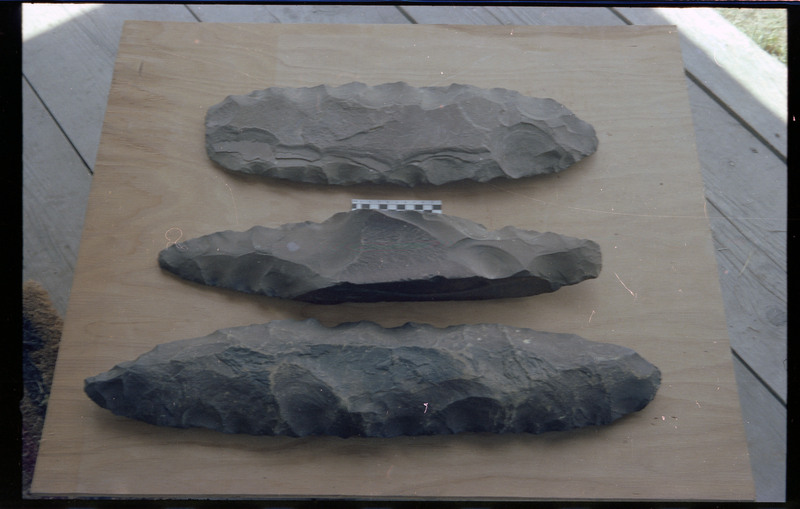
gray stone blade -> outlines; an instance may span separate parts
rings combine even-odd
[[[601,268],[600,246],[590,240],[569,237],[550,232],[542,233],[509,227],[491,232],[481,225],[455,216],[407,211],[355,210],[337,214],[322,223],[292,223],[278,228],[256,227],[244,232],[225,231],[203,236],[170,246],[159,254],[159,263],[162,268],[190,281],[251,293],[323,304],[347,302],[472,300],[529,296],[554,291],[561,287],[597,277]]]
[[[163,344],[133,361],[124,362],[103,373],[86,379],[85,392],[94,402],[116,414],[163,426],[209,428],[229,433],[302,436],[321,435],[382,437],[470,432],[537,433],[608,424],[629,413],[641,410],[653,399],[660,383],[660,370],[627,347],[589,341],[575,335],[549,333],[494,324],[462,325],[441,329],[415,323],[388,329],[370,322],[349,323],[328,329],[312,319],[300,322],[288,320],[220,330],[207,336]]]
[[[484,89],[469,85],[455,84],[445,87],[414,87],[402,82],[371,86],[354,82],[336,87],[325,85],[303,88],[269,88],[246,95],[232,96],[209,108],[206,118],[206,150],[211,159],[228,170],[302,182],[344,185],[363,183],[388,183],[409,186],[469,180],[483,182],[500,177],[517,178],[560,171],[595,152],[598,142],[594,129],[557,101],[525,96],[515,91],[500,88]]]

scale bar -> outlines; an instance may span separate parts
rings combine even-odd
[[[408,211],[414,211],[436,213],[442,213],[442,204],[441,200],[382,200],[360,199],[351,199],[351,210],[385,210]]]

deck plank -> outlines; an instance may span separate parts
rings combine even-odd
[[[81,156],[90,167],[94,166],[122,24],[127,19],[153,19],[177,21],[196,21],[184,5],[115,4],[111,5],[76,4],[24,4],[23,9],[23,72],[36,92],[40,96]]]
[[[787,152],[787,67],[760,48],[747,37],[711,8],[614,8],[619,13],[634,24],[673,24],[678,26],[681,39],[683,57],[687,71],[749,126],[762,137],[764,141],[785,159]]]
[[[451,6],[433,6],[405,5],[398,8],[405,12],[416,24],[462,24],[495,25],[500,24],[499,20],[485,7]]]
[[[742,416],[745,428],[756,491],[756,502],[784,502],[786,498],[787,411],[785,406],[779,403],[738,359],[734,359],[734,369],[742,405]]]
[[[720,210],[752,245],[769,257],[781,271],[786,272],[787,186],[787,166],[750,132],[733,118],[693,82],[689,79],[688,87],[698,145],[698,156],[701,160],[707,197],[710,203]]]
[[[785,401],[787,378],[785,366],[787,333],[786,328],[787,305],[786,288],[786,167],[780,160],[690,80],[688,87],[698,145],[698,156],[700,160],[708,205],[707,210],[716,250],[718,268],[731,344],[739,356]],[[740,150],[730,150],[733,145]]]
[[[279,21],[271,14],[269,6],[265,5],[225,5],[203,4],[186,5],[190,12],[201,22],[243,22],[266,23],[275,23]]]
[[[748,255],[740,249],[717,247],[718,270],[732,348],[759,376],[770,389],[785,403],[787,396],[787,325],[785,272],[780,271],[763,253],[754,248]],[[732,223],[728,221],[713,207],[708,207],[716,247],[725,244],[735,246],[742,238]],[[737,257],[738,253],[746,256]]]
[[[192,13],[203,22],[255,22],[278,23],[408,23],[409,21],[394,6],[362,6],[350,5],[342,6],[320,5],[289,6],[273,5],[210,5],[204,4],[188,6]]]
[[[23,130],[23,280],[33,279],[41,283],[48,292],[55,308],[63,318],[66,312],[91,181],[89,171],[27,82],[22,81]]]
[[[382,5],[367,6],[363,5],[341,5],[337,6],[327,5],[298,5],[294,6],[276,5],[270,5],[270,12],[282,23],[357,23],[382,24],[386,23],[401,24],[409,23],[408,19],[394,6]]]
[[[507,6],[478,7],[456,6],[430,6],[407,5],[399,7],[409,15],[417,24],[431,24],[534,25],[611,26],[624,24],[623,20],[610,9],[603,7],[535,7],[527,6],[523,7]]]
[[[502,24],[541,25],[572,25],[589,26],[618,25],[623,24],[622,20],[609,9],[601,7],[521,7],[497,6],[488,9]]]
[[[571,7],[567,8],[549,7],[512,7],[508,6],[486,7],[442,6],[415,6],[409,5],[401,7],[416,23],[425,24],[470,24],[493,25],[501,24],[508,25],[573,25],[578,26],[621,25],[625,23],[608,8],[588,7]]]

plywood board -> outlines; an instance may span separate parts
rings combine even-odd
[[[565,27],[199,24],[128,22],[120,44],[33,492],[42,494],[261,497],[338,496],[578,499],[752,499],[754,494],[695,147],[677,36],[671,27]],[[463,435],[383,439],[314,437],[300,438],[227,435],[211,431],[161,428],[115,416],[93,404],[82,392],[83,379],[171,340],[204,335],[216,329],[283,318],[317,317],[328,325],[366,318],[390,327],[410,320],[438,325],[491,322],[563,332],[631,347],[662,369],[663,386],[649,407],[610,426],[541,435]],[[461,82],[486,87],[501,86],[535,96],[556,98],[595,126],[601,144],[596,154],[558,175],[514,181],[407,189],[373,186],[331,188],[236,177],[214,166],[205,155],[203,118],[208,107],[231,95],[266,87],[347,83],[355,79],[372,84],[400,80],[422,86]],[[594,239],[603,248],[604,268],[598,279],[532,298],[474,302],[352,304],[321,306],[256,297],[186,283],[160,271],[155,258],[170,243],[215,231],[327,218],[349,208],[350,198],[441,199],[445,212],[497,228],[508,225]]]

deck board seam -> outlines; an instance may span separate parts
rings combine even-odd
[[[787,164],[787,157],[781,153],[779,149],[774,146],[770,141],[738,114],[729,106],[716,94],[688,69],[684,68],[686,76],[714,101],[726,112],[776,156],[785,164]]]
[[[78,157],[79,157],[85,168],[91,177],[94,173],[91,165],[86,160],[78,149],[61,124],[54,115],[50,108],[38,92],[25,73],[23,71],[22,77],[30,88],[39,102],[45,110]]]
[[[734,347],[731,347],[731,351],[734,356],[750,373],[784,408],[787,408],[787,404],[783,397],[780,396],[750,365],[736,350]]]
[[[395,6],[398,11],[412,24],[418,24],[417,22],[402,6],[398,5],[399,6]]]
[[[628,25],[634,25],[634,23],[630,20],[623,14],[613,7],[606,8],[610,11],[617,17],[622,21]]]
[[[501,25],[505,25],[505,24],[495,13],[493,9],[487,9],[486,12],[491,16]],[[532,26],[530,25],[529,25],[527,26]]]
[[[201,23],[203,22],[197,14],[193,11],[189,5],[185,4],[183,4],[183,5],[195,19],[197,22]]]

